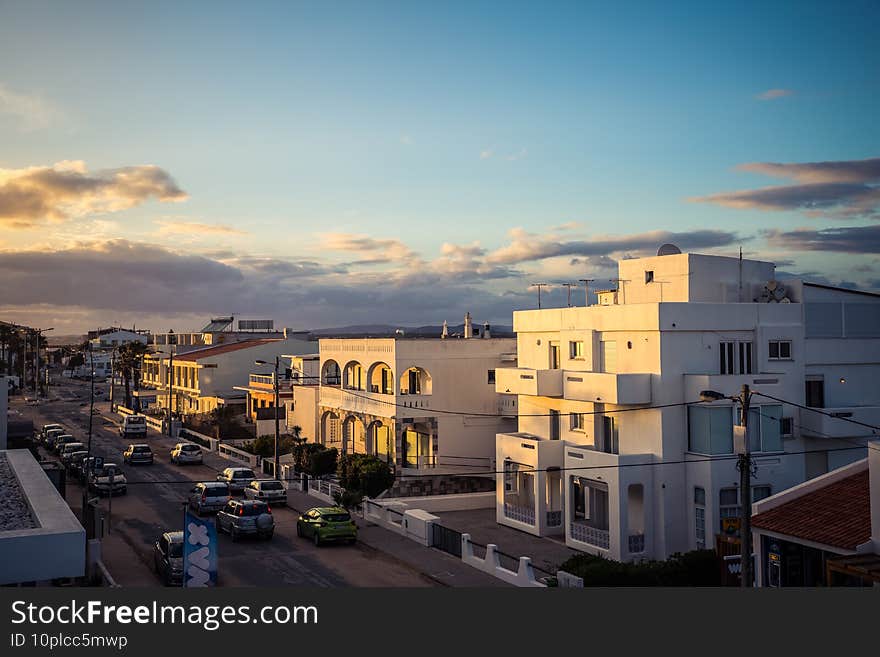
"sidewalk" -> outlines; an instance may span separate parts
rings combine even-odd
[[[414,541],[369,522],[358,516],[354,516],[358,526],[358,542],[366,547],[389,555],[417,571],[446,586],[455,587],[506,587],[511,585],[463,563],[460,559],[436,549],[423,546]],[[327,503],[291,487],[288,491],[288,507],[300,513],[314,506],[327,506]]]

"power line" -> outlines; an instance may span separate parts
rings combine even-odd
[[[880,426],[873,425],[854,420],[850,418],[837,415],[814,408],[789,401],[783,400],[773,396],[757,391],[753,391],[753,394],[755,394],[775,400],[801,409],[810,411],[836,419],[842,420],[848,422],[868,428],[878,431],[880,431]]]

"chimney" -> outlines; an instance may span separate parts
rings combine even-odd
[[[448,325],[446,320],[443,321],[441,336],[441,339],[447,339],[448,337]]]
[[[486,321],[483,326],[483,330],[482,337],[483,339],[487,339],[491,337],[490,332],[490,324]]]
[[[463,337],[466,339],[472,338],[473,334],[472,320],[469,312],[467,312],[464,319],[464,333]]]

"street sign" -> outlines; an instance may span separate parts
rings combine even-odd
[[[738,535],[740,531],[741,519],[737,517],[722,518],[722,534],[730,536]]]
[[[102,469],[104,464],[104,457],[99,456],[95,456],[93,464],[92,469],[96,471]]]

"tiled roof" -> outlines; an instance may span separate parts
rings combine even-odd
[[[830,546],[851,550],[871,539],[869,472],[864,470],[761,513],[752,517],[752,527]]]
[[[256,339],[211,346],[198,349],[174,356],[174,361],[196,361],[240,350],[275,342],[281,342],[281,339]]]

